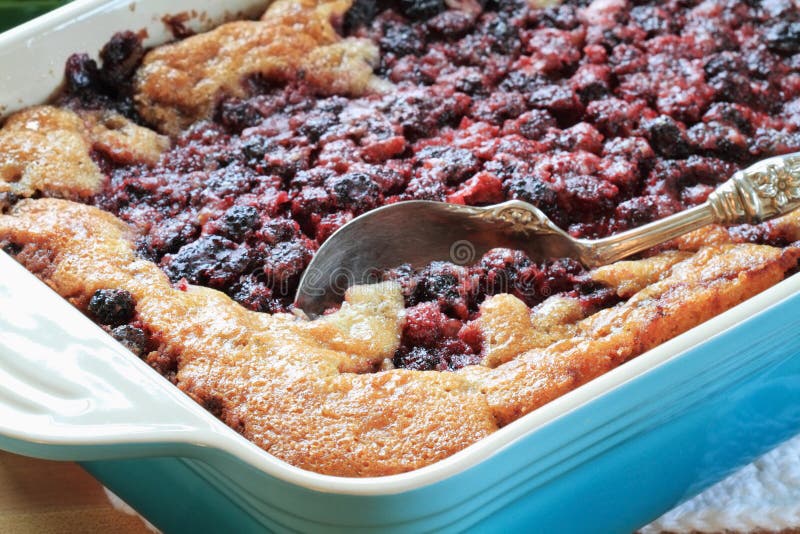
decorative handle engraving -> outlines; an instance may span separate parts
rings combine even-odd
[[[534,206],[519,200],[512,200],[498,205],[488,210],[482,210],[476,214],[482,219],[501,226],[509,232],[522,235],[531,235],[545,233],[562,233],[541,211]]]
[[[586,252],[581,259],[586,265],[593,266],[610,263],[711,223],[725,224],[748,223],[759,223],[774,217],[786,214],[800,206],[800,152],[761,161],[737,173],[711,193],[706,203],[640,227],[605,238],[593,241],[582,240]]]
[[[758,223],[789,212],[800,207],[800,154],[796,153],[790,155],[767,159],[737,173],[710,195],[708,200],[716,222],[724,224],[741,223]]]

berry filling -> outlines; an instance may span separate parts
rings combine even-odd
[[[138,253],[159,264],[175,284],[193,283],[220,289],[249,309],[266,312],[288,311],[303,271],[319,245],[350,219],[379,206],[412,198],[481,205],[517,198],[534,204],[575,237],[595,238],[631,228],[703,202],[716,185],[756,159],[800,149],[800,23],[791,2],[667,1],[657,2],[571,2],[537,10],[524,1],[458,2],[407,0],[371,2],[358,0],[339,24],[343,34],[370,39],[382,52],[375,74],[394,85],[386,91],[356,98],[320,96],[300,81],[277,85],[262,79],[248,80],[249,97],[221,99],[213,118],[185,130],[155,166],[130,164],[100,152],[94,155],[110,178],[93,202],[139,229]],[[471,267],[439,262],[418,270],[402,265],[384,275],[400,283],[409,311],[394,365],[414,369],[455,369],[480,362],[481,339],[474,321],[486,296],[510,292],[532,307],[558,292],[578,298],[588,311],[615,304],[617,297],[588,279],[587,272],[574,261],[558,259],[539,264],[517,251],[499,249],[490,252]],[[71,106],[111,106],[136,119],[130,96],[130,80],[143,51],[132,34],[120,34],[102,51],[102,67],[80,54],[67,63],[67,88],[61,102]],[[146,345],[145,335],[129,324],[123,297],[107,292],[90,303],[90,312],[118,338],[134,348]],[[768,224],[733,230],[740,240],[782,245],[786,240]]]

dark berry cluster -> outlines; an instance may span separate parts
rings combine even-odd
[[[112,108],[131,118],[137,117],[132,97],[133,93],[132,82],[136,69],[140,64],[145,52],[139,35],[129,31],[116,33],[100,52],[100,65],[86,53],[74,54],[68,58],[65,70],[66,85],[60,99],[61,104],[92,108]]]
[[[428,199],[477,205],[518,198],[536,205],[573,236],[598,237],[639,225],[703,202],[716,185],[743,166],[763,157],[800,149],[800,15],[790,1],[751,2],[678,0],[594,2],[570,1],[556,7],[533,9],[526,1],[358,0],[339,23],[344,34],[373,40],[382,53],[375,73],[394,85],[388,92],[360,97],[321,96],[302,83],[278,84],[259,78],[248,80],[249,97],[220,99],[214,119],[189,127],[154,168],[111,161],[110,180],[95,202],[140,229],[139,253],[161,265],[170,278],[218,288],[254,311],[285,311],[290,306],[299,278],[319,244],[355,216],[385,204],[410,199]],[[507,290],[532,306],[548,293],[575,292],[597,307],[611,302],[602,289],[585,285],[580,267],[562,260],[538,265],[512,251],[499,251],[484,258],[473,269],[438,263],[422,270],[389,273],[404,285],[407,302],[413,308],[395,364],[415,368],[454,368],[474,360],[481,349],[468,325],[484,296]],[[141,52],[124,35],[104,49],[102,69],[80,56],[70,60],[67,94],[90,105],[94,94],[116,103]],[[743,240],[780,244],[782,238],[764,226],[743,228],[737,233]],[[436,331],[435,343],[423,333]]]

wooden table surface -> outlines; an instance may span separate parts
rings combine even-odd
[[[138,517],[114,510],[102,486],[75,463],[37,460],[0,451],[0,532],[19,534],[91,534],[95,533],[140,534],[151,533]]]

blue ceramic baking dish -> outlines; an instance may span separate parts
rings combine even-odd
[[[790,278],[746,302],[560,398],[446,460],[411,473],[381,478],[351,479],[308,473],[275,459],[215,419],[4,254],[0,253],[0,448],[36,457],[77,461],[164,532],[261,532],[265,531],[400,532],[524,529],[545,532],[622,532],[640,527],[800,430],[800,274]],[[96,50],[117,30],[147,28],[151,45],[168,38],[160,20],[165,10],[194,9],[207,15],[196,21],[206,25],[229,13],[261,7],[264,2],[183,0],[174,2],[82,0],[0,36],[0,104],[7,111],[46,100],[61,80],[61,66],[71,51]]]

